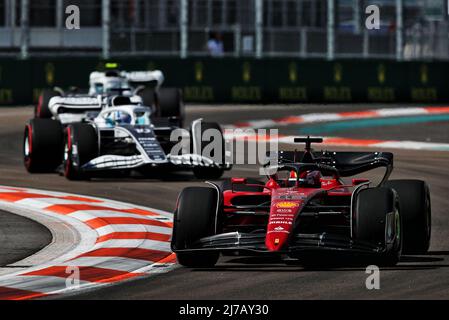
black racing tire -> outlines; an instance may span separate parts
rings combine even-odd
[[[150,107],[154,107],[156,103],[156,93],[154,88],[148,88],[146,87],[139,90],[138,90],[136,94],[141,97],[144,105]]]
[[[49,103],[50,99],[56,96],[60,96],[60,93],[56,91],[52,90],[45,89],[43,91],[39,97],[38,103],[35,108],[35,118],[38,118],[49,119],[53,116],[49,108]]]
[[[246,178],[246,183],[251,185],[241,184],[234,184],[233,188],[232,187],[231,179],[226,179],[220,183],[218,185],[221,191],[223,192],[227,190],[231,190],[232,188],[234,191],[245,192],[263,192],[265,184],[265,183],[259,180],[250,178]]]
[[[387,214],[394,212],[395,216],[392,223],[396,235],[393,242],[380,257],[377,257],[376,262],[381,265],[393,266],[399,262],[402,252],[402,225],[401,220],[399,198],[396,192],[390,188],[381,187],[371,188],[361,190],[357,195],[354,203],[353,230],[354,240],[366,242],[376,245],[386,246],[387,225]]]
[[[165,118],[172,118],[177,119],[177,125],[182,128],[184,123],[185,114],[184,113],[184,105],[182,91],[177,88],[159,88],[156,95],[157,99],[158,116]]]
[[[67,126],[65,134],[64,153],[64,174],[67,179],[72,180],[84,180],[89,178],[89,175],[81,169],[82,166],[99,155],[98,137],[96,129],[92,125],[81,123],[75,123]],[[73,153],[74,147],[76,144],[77,154]]]
[[[193,168],[194,176],[198,179],[205,180],[209,179],[214,180],[221,178],[225,170],[221,167],[210,167],[198,166]],[[222,146],[221,155],[218,155],[218,159],[214,159],[217,163],[224,164],[225,160],[225,143],[221,128],[219,124],[214,122],[201,122],[201,138],[203,135],[203,133],[209,129],[214,129],[218,130],[221,134],[221,142]],[[198,150],[202,155],[204,150],[211,141],[202,141],[202,138],[198,146],[201,150]],[[191,133],[192,143],[195,138]],[[216,158],[215,155],[211,155]]]
[[[392,188],[398,193],[401,207],[401,214],[403,222],[403,250],[405,254],[425,254],[429,250],[431,235],[431,205],[429,188],[426,182],[419,180],[393,180],[385,182],[385,186]]]
[[[174,220],[173,233],[171,243],[172,249],[176,254],[178,263],[186,267],[200,268],[203,267],[213,267],[219,259],[219,253],[214,251],[210,252],[206,251],[185,251],[177,252],[177,250],[188,249],[191,244],[200,239],[215,234],[215,225],[217,209],[217,192],[214,188],[200,187],[187,187],[181,193],[178,198],[177,206],[174,216]]]
[[[24,165],[29,173],[38,173],[53,172],[62,163],[63,149],[63,128],[60,122],[55,120],[34,118],[25,126],[23,144]]]

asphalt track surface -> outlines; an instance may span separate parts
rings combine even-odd
[[[33,254],[49,244],[52,240],[51,232],[44,226],[30,219],[0,210],[0,268],[21,260]]]
[[[168,273],[141,279],[68,297],[72,299],[379,299],[414,299],[418,298],[449,299],[449,202],[447,181],[449,177],[449,153],[395,150],[395,170],[391,178],[413,178],[426,180],[430,184],[432,203],[432,242],[429,254],[422,256],[406,256],[395,268],[381,268],[380,281],[380,290],[367,290],[365,286],[366,275],[364,267],[325,268],[316,270],[308,270],[299,265],[288,265],[277,260],[253,257],[222,257],[214,269],[203,270],[179,268]],[[0,184],[5,185],[30,187],[109,198],[172,211],[179,191],[188,186],[202,184],[189,174],[176,174],[160,177],[95,180],[87,182],[71,182],[56,174],[29,175],[23,167],[21,150],[23,126],[32,113],[32,108],[2,108],[0,114]],[[399,105],[371,105],[232,106],[196,106],[187,108],[188,121],[202,116],[205,120],[227,124],[248,120],[273,118],[315,112],[333,112],[393,107]],[[384,126],[376,126],[369,130],[349,130],[338,132],[338,136],[364,138],[444,142],[449,142],[449,121]],[[237,166],[226,176],[257,176],[257,166]],[[301,127],[286,127],[280,131],[286,134],[300,134]]]

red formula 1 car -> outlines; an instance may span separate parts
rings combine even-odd
[[[429,249],[431,226],[431,209],[428,185],[421,180],[388,180],[393,167],[393,154],[386,152],[313,152],[310,143],[320,143],[322,138],[296,138],[295,142],[306,143],[305,151],[279,151],[278,163],[265,182],[252,179],[233,178],[220,184],[209,183],[211,187],[187,187],[180,193],[175,211],[172,246],[180,264],[189,267],[210,267],[216,264],[220,253],[229,251],[244,253],[277,254],[297,259],[318,254],[321,258],[343,253],[353,256],[368,257],[382,265],[395,265],[399,260],[402,253],[423,254]],[[368,179],[353,178],[350,184],[342,180],[376,168],[386,169],[380,184],[374,186]]]

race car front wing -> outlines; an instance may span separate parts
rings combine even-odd
[[[83,165],[82,169],[86,171],[111,170],[116,169],[133,169],[147,165],[151,166],[166,165],[171,165],[184,168],[203,167],[219,167],[227,170],[231,168],[231,164],[227,163],[223,164],[217,163],[206,157],[196,154],[185,154],[183,155],[167,155],[165,159],[158,161],[152,160],[140,155],[127,156],[113,155],[104,155],[96,158]]]
[[[325,233],[304,234],[300,233],[293,235],[288,246],[280,251],[270,252],[265,245],[265,233],[252,233],[230,232],[203,238],[193,243],[186,249],[172,248],[173,252],[194,251],[229,251],[267,253],[289,254],[307,251],[338,251],[365,254],[379,254],[385,251],[384,247],[361,241],[354,241],[348,237],[340,235]]]

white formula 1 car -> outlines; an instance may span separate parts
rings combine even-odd
[[[85,122],[71,123],[64,127],[59,120],[34,118],[26,125],[24,135],[24,161],[26,169],[31,173],[40,172],[53,172],[62,166],[62,170],[67,178],[73,180],[90,178],[96,174],[137,170],[144,174],[163,168],[170,170],[192,170],[196,177],[202,179],[217,179],[223,174],[224,170],[229,170],[232,166],[225,162],[224,141],[220,126],[216,123],[205,122],[200,119],[193,121],[189,131],[185,130],[175,139],[170,139],[173,131],[180,128],[177,120],[169,117],[158,117],[152,108],[131,102],[130,97],[117,96],[112,98],[110,104],[102,106],[101,111],[93,118]],[[213,141],[220,147],[214,149],[213,154],[205,156],[203,152],[211,139],[205,144],[202,139],[204,132],[209,129],[216,129],[208,132],[219,133],[213,137]],[[185,135],[193,138],[187,140],[187,148],[177,148],[177,152],[173,152],[175,146],[179,145],[179,137],[186,147]]]
[[[183,104],[181,91],[176,88],[161,88],[164,78],[163,74],[160,70],[148,71],[136,71],[130,72],[113,70],[109,70],[104,72],[99,72],[95,71],[90,74],[89,81],[89,90],[87,94],[79,94],[73,89],[67,92],[59,88],[43,91],[35,108],[35,117],[58,120],[65,124],[82,121],[90,112],[95,111],[99,112],[103,104],[101,99],[112,97],[118,95],[129,97],[133,103],[139,103],[154,108],[154,113],[161,117],[177,117],[181,127],[183,119],[182,108]]]

